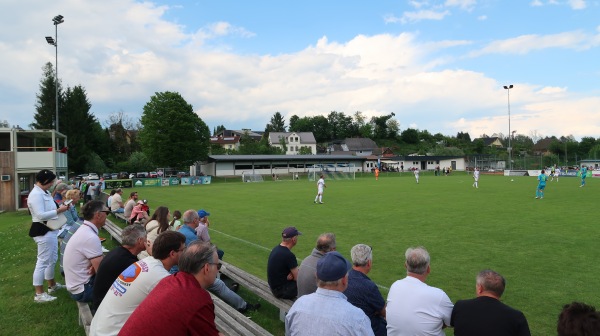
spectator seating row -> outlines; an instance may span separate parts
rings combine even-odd
[[[80,302],[76,302],[78,309],[79,316],[78,318],[80,327],[81,326],[83,326],[86,335],[89,335],[90,331],[90,327],[93,316],[92,315],[91,310],[88,304]]]
[[[285,322],[285,316],[293,304],[292,300],[276,298],[272,293],[267,282],[231,264],[221,261],[223,265],[221,269],[221,273],[232,279],[234,281],[245,287],[258,296],[262,298],[276,307],[280,309],[280,320]]]

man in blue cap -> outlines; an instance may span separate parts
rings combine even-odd
[[[302,234],[294,227],[286,227],[282,233],[282,242],[272,249],[268,260],[267,269],[267,273],[268,283],[272,293],[275,297],[285,299],[296,299],[298,292],[297,286],[298,272],[298,263],[296,257],[290,250],[297,244],[298,236]]]
[[[211,214],[203,209],[200,210],[198,210],[199,223],[195,230],[196,230],[196,234],[199,240],[205,242],[211,242],[210,236],[208,230],[210,223],[208,218]],[[219,259],[222,260],[224,255],[224,250],[217,249]]]
[[[302,296],[295,302],[285,318],[286,335],[290,336],[305,335],[374,335],[369,318],[362,310],[349,303],[343,292],[348,287],[348,275],[351,265],[339,252],[333,251],[325,254],[317,263],[317,283],[318,287],[315,293]]]

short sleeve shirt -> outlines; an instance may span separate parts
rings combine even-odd
[[[90,279],[89,269],[91,265],[91,260],[103,256],[101,244],[98,234],[98,228],[92,223],[85,220],[82,225],[73,235],[66,246],[63,260],[63,264],[67,288],[70,293],[75,294],[83,293],[84,286]]]
[[[277,245],[271,252],[268,260],[267,271],[269,287],[273,288],[277,288],[288,282],[287,277],[291,270],[299,266],[298,265],[295,255],[286,246]]]

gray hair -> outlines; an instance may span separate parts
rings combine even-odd
[[[186,224],[192,223],[195,219],[199,219],[199,216],[196,210],[188,210],[183,214],[182,219],[183,223]]]
[[[324,281],[317,278],[317,286],[321,288],[324,287],[334,287],[340,284],[344,277],[340,278],[340,279],[332,281]]]
[[[334,233],[324,233],[319,236],[317,240],[316,249],[324,253],[332,251],[336,248],[336,238]]]
[[[506,285],[506,281],[504,277],[498,273],[492,270],[486,269],[479,272],[476,278],[476,284],[482,286],[485,291],[491,292],[495,294],[499,297],[503,294]]]
[[[358,244],[351,248],[351,258],[354,266],[363,266],[367,265],[368,261],[372,259],[372,249],[370,246],[363,244]]]
[[[140,238],[146,238],[147,234],[145,229],[142,225],[138,224],[130,225],[125,227],[122,231],[122,236],[121,234],[122,241],[122,245],[130,246],[134,246]]]
[[[215,245],[209,242],[204,242],[197,240],[189,244],[180,257],[178,266],[180,271],[186,272],[194,275],[198,274],[205,264],[214,262],[214,255],[217,250]]]
[[[409,247],[405,252],[407,272],[413,273],[421,275],[425,274],[430,263],[430,256],[427,250],[424,247],[421,246],[417,247]]]

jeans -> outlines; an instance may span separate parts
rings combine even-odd
[[[84,286],[84,291],[80,293],[76,294],[70,294],[73,299],[78,302],[84,302],[88,303],[92,302],[93,290],[93,286],[95,278],[95,275],[90,278],[90,280]]]
[[[226,285],[220,278],[216,278],[214,283],[210,286],[208,288],[209,291],[224,301],[229,305],[233,307],[238,310],[246,308],[246,303],[243,298],[242,298],[226,286]]]
[[[54,279],[54,273],[55,265],[58,259],[58,242],[57,237],[58,231],[49,231],[43,236],[32,237],[37,244],[38,249],[36,265],[33,274],[33,286],[42,286],[44,281]]]
[[[297,284],[296,281],[288,281],[283,285],[276,288],[275,289],[271,288],[271,291],[274,296],[278,298],[295,300],[298,294]]]

